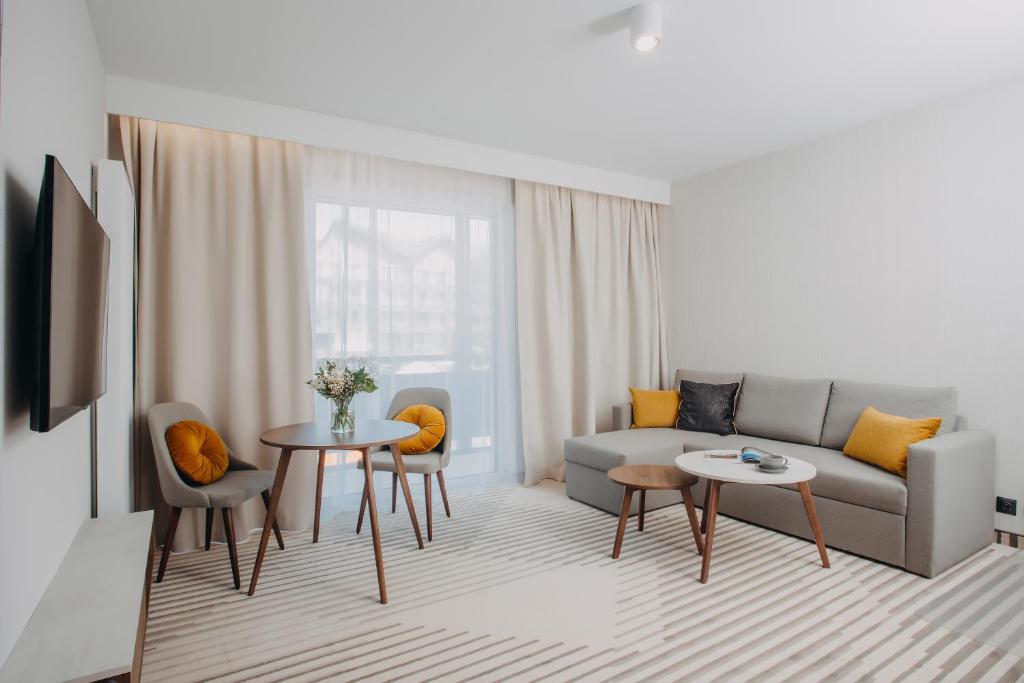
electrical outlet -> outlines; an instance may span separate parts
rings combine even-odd
[[[997,512],[1009,515],[1016,516],[1017,512],[1017,500],[999,496],[996,500],[996,510]]]

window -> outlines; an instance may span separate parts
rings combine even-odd
[[[518,442],[517,405],[515,386],[508,386],[509,368],[514,367],[514,341],[507,338],[513,307],[510,186],[507,180],[317,149],[311,162],[311,209],[314,262],[314,339],[316,360],[357,355],[372,355],[380,365],[379,392],[356,398],[356,420],[383,416],[395,392],[406,387],[433,386],[446,388],[453,397],[452,458],[446,477],[481,474],[514,467],[500,459],[514,457]],[[334,487],[324,486],[328,494],[357,493],[362,487],[361,475],[345,475],[344,468],[336,468]],[[338,154],[375,167],[360,181],[358,164],[342,164],[355,175],[333,172]],[[400,189],[410,185],[410,174],[431,188],[430,196]],[[401,172],[395,183],[387,183],[382,168]],[[352,458],[335,458],[338,465]],[[503,329],[495,323],[506,318]]]

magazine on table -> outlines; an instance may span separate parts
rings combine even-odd
[[[775,454],[753,447],[744,447],[738,453],[735,451],[709,451],[706,457],[726,459],[735,459],[742,463],[760,463],[765,456],[775,456]]]
[[[763,457],[768,456],[774,456],[775,454],[752,447],[743,447],[737,456],[741,463],[760,463]]]

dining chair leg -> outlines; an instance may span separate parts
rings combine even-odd
[[[644,528],[645,502],[646,496],[646,492],[645,488],[640,490],[639,504],[638,527],[638,531],[642,532]]]
[[[432,542],[432,499],[431,478],[431,474],[424,474],[424,481],[425,501],[427,524],[427,540]]]
[[[209,551],[211,544],[212,531],[214,516],[214,508],[206,508],[205,513],[205,541],[204,550]]]
[[[228,547],[234,586],[236,590],[240,589],[240,576],[237,551],[233,523],[232,512],[231,508],[223,508],[222,512],[224,528]]]
[[[282,534],[275,516],[272,526],[280,550],[284,550],[285,547]],[[269,510],[271,498],[270,491],[264,490],[261,495],[265,508]]]
[[[621,549],[624,534],[627,523],[632,501],[633,489],[627,486],[624,489],[623,501],[620,513],[612,555],[612,559],[618,559]]]
[[[165,536],[163,549],[156,579],[157,583],[161,582],[167,566],[176,530],[181,513],[182,508],[178,507],[172,507],[167,530]]]
[[[688,486],[682,486],[681,491],[690,525],[693,534],[698,555],[703,555],[704,551],[704,546],[700,530],[700,525],[697,519],[692,495]]]
[[[436,475],[444,506],[446,516],[450,518],[451,514],[446,489],[443,471],[439,470]]]
[[[312,543],[317,543],[319,538],[320,522],[322,499],[322,494],[324,474],[326,450],[320,450],[319,455],[315,503],[315,512],[313,536]]]
[[[398,476],[397,472],[392,472],[392,499],[391,512],[396,514],[397,502]]]
[[[359,534],[363,523],[364,517],[368,502],[368,491],[366,482],[364,479],[364,485],[358,518],[357,522],[356,533]]]

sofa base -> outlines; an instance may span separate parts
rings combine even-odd
[[[815,505],[827,545],[845,551],[899,567],[905,568],[905,517],[860,506],[814,496]],[[776,486],[725,484],[722,488],[719,506],[721,514],[809,540],[813,538],[799,492]],[[621,511],[623,487],[610,481],[605,471],[566,462],[566,492],[569,497],[616,515]],[[646,508],[650,510],[681,503],[681,495],[671,491],[649,491],[646,500]],[[706,482],[702,480],[692,488],[696,505],[703,506]],[[638,497],[634,497],[630,515],[638,512]]]

